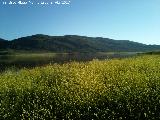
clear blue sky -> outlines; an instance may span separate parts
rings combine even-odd
[[[80,35],[91,36],[104,37],[116,39],[121,40],[129,40],[143,43],[148,44],[160,44],[160,0],[69,0],[71,1],[70,5],[23,5],[3,5],[1,1],[8,1],[6,0],[0,0],[0,38],[2,38],[10,40],[24,36],[36,34],[61,35],[71,34],[74,35]],[[39,0],[32,0],[33,2],[37,2]],[[56,0],[49,0],[54,1]]]

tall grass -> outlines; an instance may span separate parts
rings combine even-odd
[[[19,71],[9,70],[5,72],[0,74],[0,119],[9,120],[17,120],[21,119],[25,120],[34,119],[32,120],[56,119],[82,119],[86,120],[93,119],[160,119],[160,56],[147,56],[123,59],[120,60],[116,59],[106,61],[102,61],[94,60],[90,62],[81,63],[75,62],[70,63],[61,65],[55,64],[42,67],[37,67],[33,69],[23,69]]]

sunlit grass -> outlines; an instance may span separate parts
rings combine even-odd
[[[44,66],[45,67],[37,67],[33,69],[23,69],[19,71],[10,70],[6,71],[0,75],[0,119],[10,119],[14,120],[23,119],[40,119],[92,119],[160,119],[160,56],[144,56],[142,57],[129,58],[120,60],[116,59],[106,61],[102,61],[94,60],[90,62],[80,62],[82,63],[74,62],[70,63],[61,65],[57,64]]]

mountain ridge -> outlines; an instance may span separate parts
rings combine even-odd
[[[160,50],[160,45],[148,45],[128,40],[116,40],[108,38],[98,37],[91,37],[75,35],[54,36],[52,36],[41,34],[37,34],[33,35],[19,38],[9,41],[5,40],[0,38],[0,49],[2,50],[6,50],[10,49],[15,50],[37,51],[59,52],[138,52],[155,51]]]

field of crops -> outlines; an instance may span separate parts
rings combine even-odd
[[[29,69],[13,70],[15,69],[8,70],[0,74],[0,119],[3,120],[21,120],[19,119],[28,120],[38,120],[63,119],[67,120],[72,119],[78,120],[79,119],[85,120],[96,119],[104,120],[109,119],[125,119],[129,120],[138,119],[160,119],[160,56],[156,55],[151,56],[147,56],[135,57],[123,59],[115,59],[103,61],[94,60],[90,62],[73,62],[59,65],[59,64],[48,65],[41,67],[37,67],[33,69]]]

